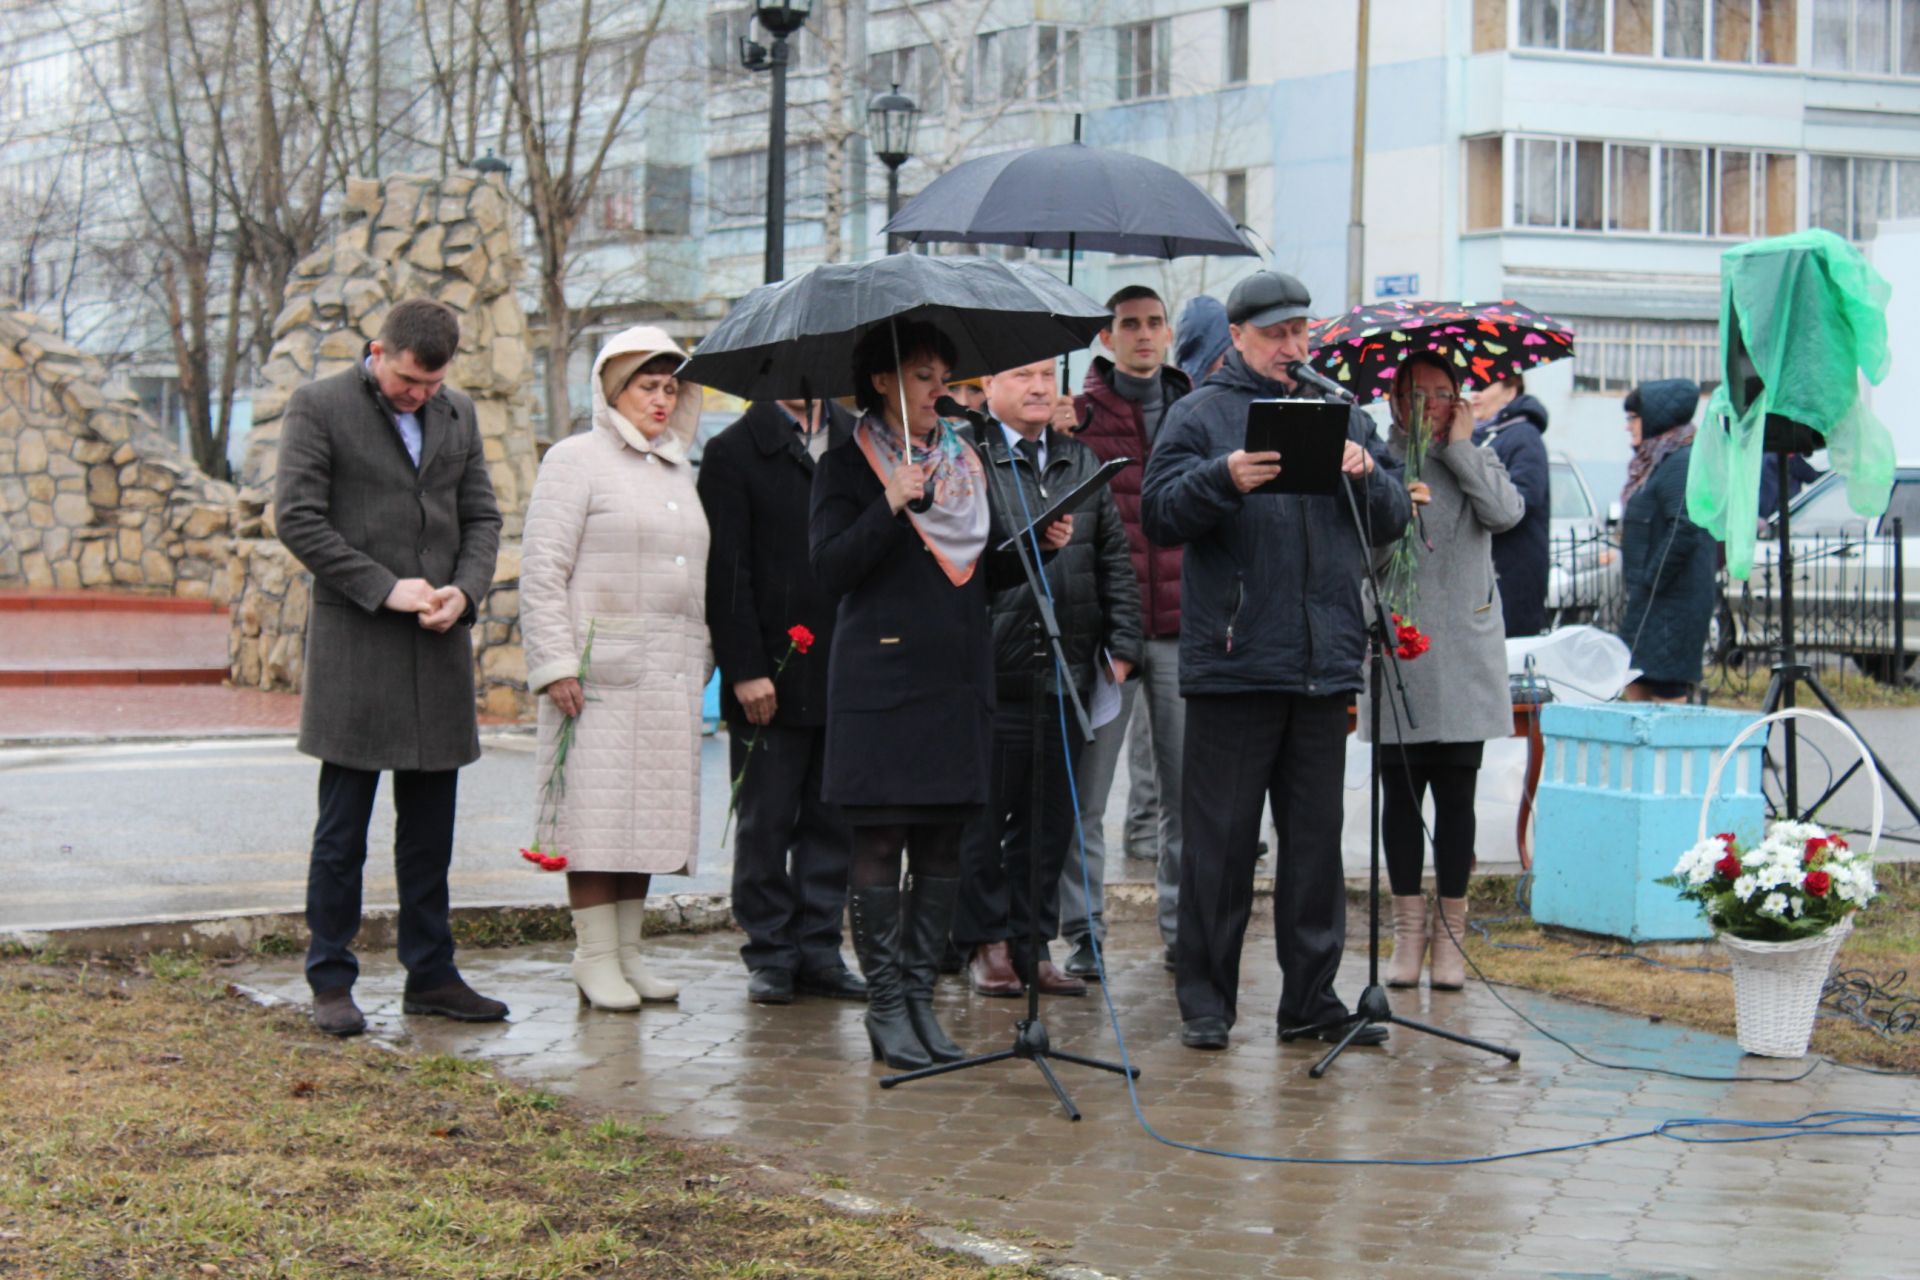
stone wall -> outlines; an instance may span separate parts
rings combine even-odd
[[[59,589],[108,588],[228,602],[231,580],[226,568],[234,498],[233,487],[207,478],[145,415],[130,392],[104,392],[104,372],[97,360],[62,341],[52,323],[0,300],[0,588]]]
[[[299,689],[309,589],[307,575],[275,540],[271,493],[285,408],[294,391],[303,384],[351,368],[395,301],[414,296],[435,296],[458,312],[463,336],[447,382],[472,397],[504,526],[494,592],[481,604],[474,633],[480,708],[486,715],[515,716],[529,710],[518,620],[519,539],[537,465],[528,392],[532,369],[525,318],[513,290],[523,267],[512,236],[508,201],[497,183],[458,175],[442,179],[402,176],[349,180],[340,229],[331,243],[299,262],[274,328],[274,344],[254,400],[254,423],[242,472],[237,538],[227,576],[234,600],[230,671],[235,684],[266,689]]]

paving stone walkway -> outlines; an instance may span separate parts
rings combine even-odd
[[[1255,1164],[1169,1148],[1141,1132],[1119,1078],[1063,1064],[1059,1072],[1087,1118],[1069,1124],[1033,1066],[1012,1062],[882,1092],[855,1006],[813,999],[783,1009],[750,1006],[731,932],[653,942],[656,966],[684,986],[681,1002],[624,1016],[581,1009],[567,978],[563,947],[466,954],[461,963],[474,984],[512,1004],[510,1023],[476,1028],[400,1015],[400,977],[390,958],[367,959],[359,992],[376,1034],[415,1049],[487,1058],[512,1078],[676,1135],[715,1141],[774,1164],[846,1179],[851,1186],[1117,1276],[1156,1280],[1377,1275],[1419,1280],[1515,1275],[1566,1277],[1889,1276],[1920,1274],[1920,1139],[1824,1138],[1746,1145],[1693,1146],[1659,1138],[1491,1164],[1434,1168]],[[1397,995],[1400,1013],[1522,1049],[1518,1065],[1396,1028],[1387,1049],[1350,1051],[1320,1082],[1306,1076],[1317,1050],[1277,1044],[1270,1027],[1278,991],[1270,937],[1249,939],[1236,1040],[1225,1054],[1182,1050],[1171,987],[1150,925],[1116,928],[1109,972],[1148,1121],[1167,1139],[1290,1157],[1459,1157],[1632,1133],[1677,1115],[1776,1120],[1827,1108],[1920,1112],[1920,1082],[1823,1068],[1801,1083],[1701,1083],[1585,1065],[1527,1027],[1485,990]],[[1508,994],[1522,1010],[1595,1056],[1705,1073],[1784,1077],[1804,1065],[1745,1058],[1729,1040],[1540,997]],[[1005,1048],[1025,1003],[977,998],[949,978],[940,993],[943,1020],[963,1046]],[[1043,1010],[1057,1046],[1106,1058],[1118,1055],[1102,1001],[1048,1000]],[[297,960],[246,965],[235,979],[276,996],[306,998]],[[1365,956],[1350,952],[1342,994],[1357,995]]]

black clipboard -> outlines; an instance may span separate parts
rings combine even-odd
[[[1350,405],[1322,400],[1265,399],[1252,401],[1248,408],[1245,448],[1247,452],[1278,452],[1281,456],[1281,473],[1275,478],[1249,492],[1256,494],[1334,495],[1338,490],[1345,445],[1349,438]]]
[[[1004,551],[1011,549],[1018,540],[1026,537],[1035,530],[1043,530],[1060,518],[1074,511],[1088,499],[1108,485],[1119,472],[1134,463],[1135,459],[1122,457],[1107,461],[1078,485],[1053,499],[1050,505],[1028,525],[998,544],[997,550]]]

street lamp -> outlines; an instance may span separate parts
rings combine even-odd
[[[496,156],[493,149],[489,147],[483,157],[470,161],[467,167],[486,176],[501,175],[503,182],[511,174],[511,163]]]
[[[798,33],[810,15],[814,0],[784,0],[780,3],[758,3],[755,8],[756,19],[772,38],[771,50],[744,36],[740,40],[741,63],[750,71],[771,70],[773,79],[769,140],[765,280],[770,283],[784,278],[786,76],[789,63],[788,38]]]
[[[888,169],[887,213],[889,222],[897,214],[899,203],[898,170],[911,156],[920,108],[912,97],[902,93],[896,82],[889,92],[877,95],[868,104],[867,115],[876,153]],[[897,252],[900,247],[897,236],[888,235],[888,253]]]

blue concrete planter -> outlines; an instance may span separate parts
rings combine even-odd
[[[1714,760],[1757,716],[1748,712],[1651,704],[1580,706],[1553,704],[1542,709],[1541,722],[1545,757],[1537,795],[1532,913],[1536,921],[1634,941],[1709,939],[1713,934],[1694,906],[1654,880],[1671,873],[1681,853],[1696,843],[1702,800]],[[1764,738],[1758,735],[1742,745],[1724,772],[1709,814],[1708,831],[1734,831],[1745,844],[1762,836],[1766,804],[1761,790]]]

